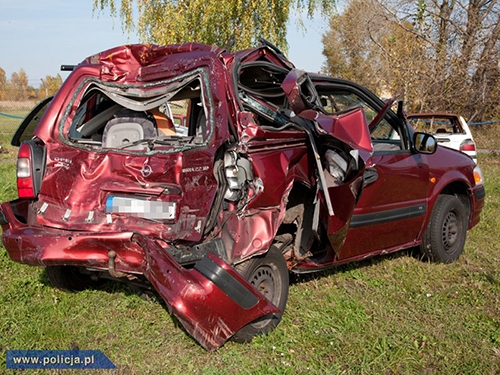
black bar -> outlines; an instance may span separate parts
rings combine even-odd
[[[390,222],[412,218],[426,214],[427,205],[425,204],[412,205],[414,206],[400,208],[366,214],[353,215],[350,224],[350,228],[357,228],[365,226],[380,224],[387,222]]]
[[[227,271],[208,258],[205,257],[195,264],[194,268],[211,281],[228,296],[233,299],[236,303],[244,309],[248,309],[257,304],[258,298],[253,294]]]
[[[77,65],[61,65],[61,66],[60,70],[63,71],[73,71],[76,66]]]

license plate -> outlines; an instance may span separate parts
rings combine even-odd
[[[176,213],[176,202],[169,202],[128,197],[116,196],[109,196],[106,201],[106,213],[115,213],[141,217],[144,218],[158,220],[174,220]]]

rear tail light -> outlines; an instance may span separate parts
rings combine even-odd
[[[41,176],[43,159],[43,152],[40,146],[36,145],[32,140],[21,144],[19,149],[17,163],[17,180],[18,194],[19,198],[35,198],[38,194]]]
[[[476,147],[474,141],[470,139],[465,139],[460,145],[460,151],[476,151]]]
[[[18,192],[19,198],[35,198],[34,187],[33,174],[31,170],[32,163],[31,146],[27,143],[22,143],[19,150],[17,164],[17,182]]]

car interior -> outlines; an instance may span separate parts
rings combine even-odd
[[[188,143],[195,145],[205,143],[209,137],[211,129],[207,122],[206,108],[203,104],[203,97],[200,79],[196,78],[186,83],[160,87],[154,90],[146,91],[132,90],[121,92],[115,88],[109,88],[101,84],[91,84],[87,89],[72,120],[68,136],[74,144],[89,146],[94,149],[126,149],[130,151],[142,151],[149,149]],[[174,113],[179,117],[186,118],[185,123],[174,123]]]

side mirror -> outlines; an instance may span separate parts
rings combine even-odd
[[[436,152],[437,148],[437,141],[434,136],[426,133],[421,132],[417,132],[413,134],[413,145],[416,152],[424,154],[432,154]]]

